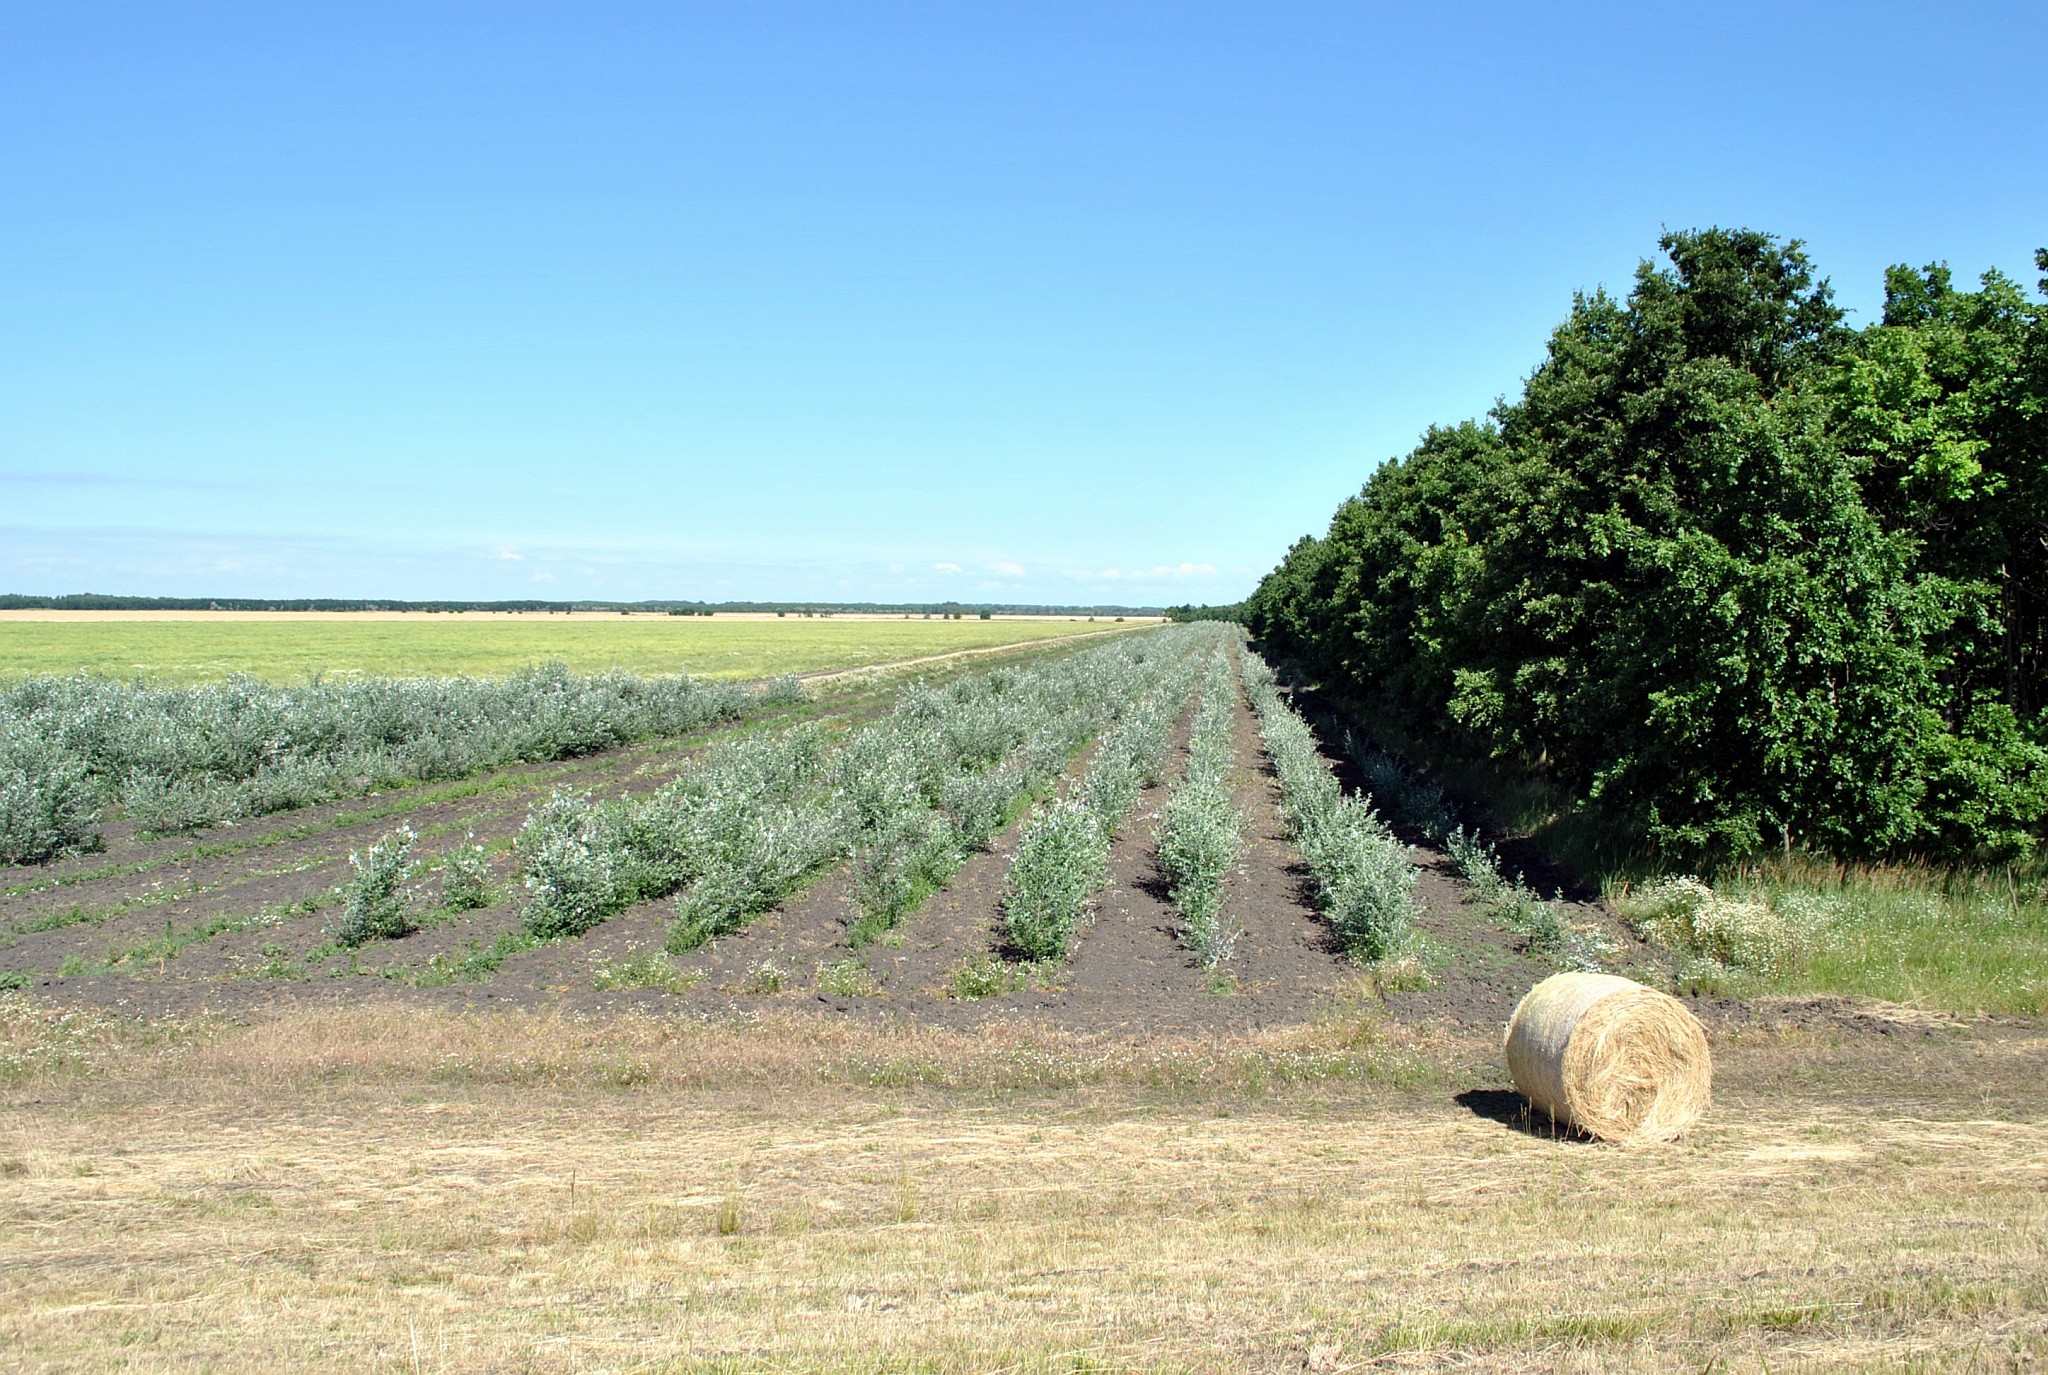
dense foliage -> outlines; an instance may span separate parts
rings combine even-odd
[[[1643,263],[1627,300],[1581,295],[1521,393],[1482,421],[1431,430],[1411,455],[1381,467],[1320,538],[1300,540],[1246,604],[1246,621],[1268,644],[1422,739],[1544,776],[1574,801],[1670,854],[1741,855],[1775,844],[1857,855],[1909,852],[2008,856],[2033,847],[2048,809],[2048,311],[1997,272],[1964,292],[1941,266],[1889,272],[1883,321],[1852,331],[1796,242],[1720,229],[1665,236],[1663,263]]]
[[[1243,608],[1241,603],[1220,605],[1207,605],[1185,604],[1167,607],[1163,612],[1165,619],[1174,622],[1220,621],[1235,622],[1242,620]]]

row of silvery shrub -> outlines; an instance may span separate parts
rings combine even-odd
[[[531,814],[516,844],[528,899],[523,919],[530,935],[544,939],[578,935],[637,900],[681,892],[696,915],[744,913],[757,903],[772,902],[785,887],[831,854],[836,844],[832,811],[817,798],[828,760],[825,731],[807,723],[777,734],[746,738],[716,747],[700,765],[647,797],[601,800],[587,793],[559,791]]]
[[[1244,681],[1261,724],[1262,736],[1280,783],[1282,817],[1313,878],[1318,903],[1355,959],[1374,961],[1397,955],[1409,940],[1416,908],[1415,890],[1418,876],[1403,847],[1373,810],[1369,797],[1346,794],[1324,758],[1311,728],[1280,694],[1270,666],[1247,650],[1241,659]]]
[[[471,837],[445,854],[437,866],[415,860],[413,852],[419,836],[409,824],[401,824],[364,851],[350,853],[351,878],[340,887],[341,915],[331,934],[336,945],[353,950],[375,940],[393,939],[419,929],[421,909],[430,903],[447,914],[487,907],[492,897],[485,850]],[[421,890],[419,881],[430,868],[438,868],[440,877],[438,899]]]
[[[1394,756],[1355,734],[1346,732],[1346,750],[1363,774],[1371,799],[1431,842],[1442,846],[1489,914],[1507,930],[1521,937],[1529,954],[1566,969],[1598,970],[1614,953],[1612,943],[1597,933],[1568,922],[1558,903],[1545,901],[1518,875],[1510,879],[1500,868],[1496,851],[1475,831],[1460,824],[1448,793],[1436,782],[1415,773]]]
[[[1222,911],[1222,885],[1242,852],[1244,819],[1234,801],[1235,729],[1236,688],[1228,652],[1220,645],[1205,674],[1201,705],[1193,722],[1186,771],[1169,800],[1159,827],[1157,853],[1174,904],[1185,923],[1183,938],[1207,968],[1214,968],[1230,955],[1240,931],[1226,920]]]
[[[1084,776],[1068,796],[1038,808],[1027,823],[1006,877],[1002,917],[1008,941],[1017,951],[1035,960],[1065,959],[1093,897],[1108,881],[1109,847],[1144,788],[1161,780],[1167,736],[1196,685],[1202,661],[1197,654],[1187,653],[1169,663],[1141,695],[1131,696],[1132,708],[1105,735]],[[1213,643],[1218,630],[1213,624],[1191,628],[1191,645]]]
[[[449,778],[515,762],[564,758],[739,718],[763,700],[801,700],[793,678],[758,696],[739,686],[615,672],[583,676],[553,664],[498,678],[346,678],[282,687],[243,677],[191,687],[160,687],[90,675],[33,678],[0,686],[0,863],[34,863],[96,845],[103,811],[118,806],[144,833],[186,830],[421,780]]]
[[[675,952],[691,949],[778,904],[809,876],[842,859],[852,860],[853,892],[868,936],[887,928],[1005,823],[1016,804],[1054,779],[1075,747],[1113,722],[1170,663],[1186,657],[1187,632],[1171,629],[1027,667],[1002,667],[943,685],[909,684],[888,716],[835,739],[814,725],[722,745],[675,781],[644,797],[604,800],[560,792],[531,816],[518,841],[529,933],[542,939],[579,934],[638,900],[675,895],[668,945]]]

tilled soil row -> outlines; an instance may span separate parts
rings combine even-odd
[[[1011,999],[959,1000],[947,997],[947,979],[962,962],[988,956],[999,942],[999,903],[1004,880],[1025,823],[1022,816],[992,839],[989,849],[969,857],[942,890],[904,918],[887,938],[855,951],[848,930],[859,914],[843,867],[819,879],[782,907],[675,963],[696,986],[666,996],[667,1004],[706,1011],[748,1011],[809,1001],[841,1012],[875,1015],[909,1014],[921,1021],[978,1021]],[[665,900],[638,905],[576,944],[550,947],[508,960],[507,970],[566,995],[591,986],[594,969],[660,948],[673,907]],[[1083,777],[1100,743],[1099,737],[1077,753],[1050,791],[1062,797]],[[842,965],[842,978],[867,987],[858,994],[821,988],[828,966]],[[1185,713],[1169,739],[1169,748],[1185,738]],[[771,967],[783,986],[771,992],[762,990]]]
[[[665,902],[648,902],[616,917],[585,938],[511,957],[491,985],[499,998],[558,1000],[578,1006],[660,1008],[724,1015],[809,1006],[877,1020],[896,1018],[964,1027],[1012,1017],[1105,1034],[1229,1032],[1302,1022],[1356,979],[1333,933],[1308,900],[1306,871],[1280,827],[1277,784],[1259,742],[1255,717],[1240,699],[1235,714],[1239,801],[1248,821],[1245,857],[1226,883],[1225,914],[1244,928],[1232,957],[1212,976],[1186,947],[1155,856],[1158,815],[1184,762],[1191,712],[1184,713],[1169,737],[1170,777],[1144,793],[1111,851],[1111,879],[1065,970],[1009,994],[980,998],[951,997],[952,974],[1002,947],[999,900],[1023,826],[1021,819],[996,837],[989,850],[972,858],[888,939],[855,952],[846,935],[857,913],[843,871],[824,877],[787,905],[676,964],[696,984],[678,992],[595,993],[593,972],[660,949],[672,908]],[[1056,796],[1086,773],[1085,752],[1058,782]],[[764,992],[770,969],[783,986]],[[868,985],[864,994],[844,991],[848,982]]]

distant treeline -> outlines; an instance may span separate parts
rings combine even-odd
[[[667,600],[634,602],[589,601],[557,602],[526,600],[498,601],[403,601],[376,599],[284,599],[143,597],[82,593],[56,596],[0,594],[0,609],[93,610],[186,610],[355,612],[367,611],[436,612],[678,612],[683,614],[762,613],[961,615],[965,614],[1028,615],[1156,616],[1163,614],[1160,607],[969,603],[708,602]]]
[[[1186,604],[1164,608],[1165,619],[1176,622],[1214,621],[1242,621],[1245,607],[1242,603],[1215,606]]]
[[[1849,855],[2013,856],[2035,847],[2048,815],[2048,309],[1996,271],[1960,291],[1944,266],[1890,269],[1882,321],[1852,330],[1795,241],[1719,229],[1666,235],[1663,261],[1642,263],[1627,299],[1580,295],[1520,394],[1483,420],[1430,430],[1412,454],[1381,467],[1320,538],[1303,538],[1246,603],[1255,634],[1441,755],[1481,756],[1547,780],[1579,814],[1617,823],[1670,857],[1738,857],[1782,845]]]

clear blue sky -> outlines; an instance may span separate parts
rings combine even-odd
[[[1875,313],[1886,264],[1946,259],[1966,279],[1992,266],[2032,282],[2031,250],[2048,241],[2048,118],[2039,5],[1437,6],[1298,3],[562,4],[228,5],[11,0],[0,29],[0,590],[277,596],[928,599],[1158,602],[1232,599],[1428,424],[1476,415],[1525,376],[1576,288],[1624,287],[1662,228],[1739,223],[1802,238],[1859,319]]]

